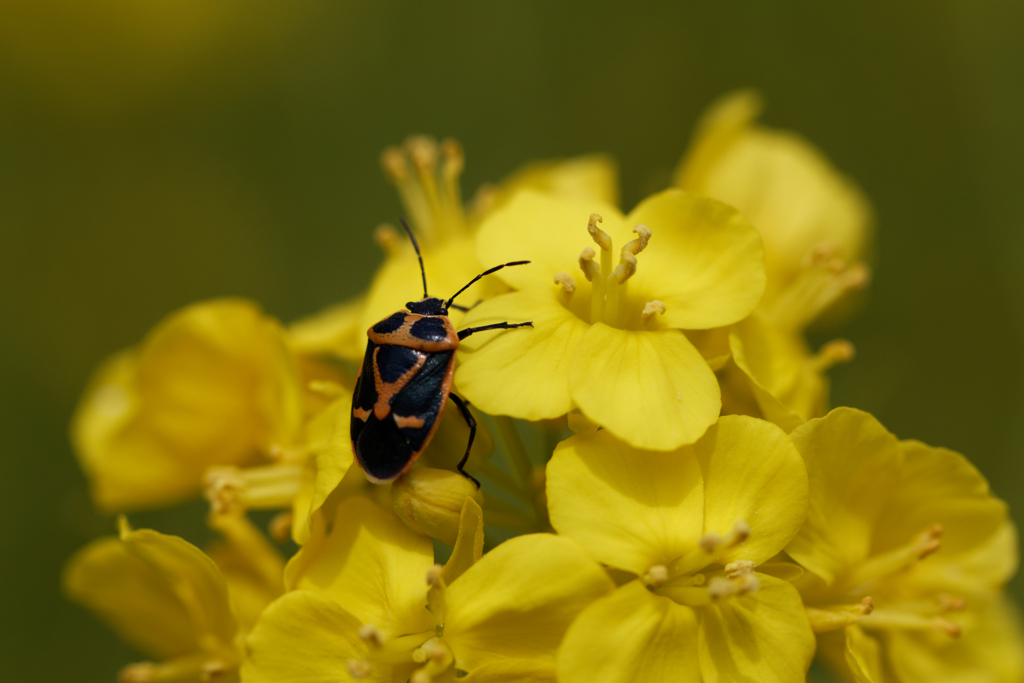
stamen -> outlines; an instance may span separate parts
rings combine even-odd
[[[307,385],[308,390],[325,398],[333,400],[345,394],[349,393],[344,387],[336,382],[327,380],[311,380]]]
[[[603,251],[610,252],[612,248],[612,241],[609,235],[596,226],[597,224],[603,222],[603,218],[599,214],[593,213],[589,219],[587,228],[588,232],[594,241]]]
[[[268,525],[268,534],[276,543],[286,543],[291,536],[291,532],[293,524],[293,515],[292,511],[288,510],[277,514],[270,521]]]
[[[157,666],[150,662],[143,662],[128,665],[121,669],[118,677],[119,683],[147,683],[155,679],[157,671]]]
[[[226,675],[231,672],[231,668],[227,663],[222,660],[212,660],[203,664],[201,668],[200,681],[213,681]]]
[[[383,646],[384,642],[383,636],[378,628],[371,624],[365,624],[360,627],[358,634],[360,638],[372,649],[379,649]]]
[[[355,679],[364,679],[369,677],[374,671],[374,666],[366,660],[349,659],[347,663],[347,669],[350,676]]]
[[[442,170],[446,199],[449,207],[462,207],[462,202],[459,181],[465,165],[465,158],[463,149],[460,143],[454,139],[448,138],[442,142],[442,152],[444,159]]]
[[[865,561],[842,582],[844,586],[856,589],[893,574],[927,557],[940,549],[941,545],[939,540],[943,533],[942,525],[934,524],[927,529],[905,546],[871,558]]]
[[[790,329],[802,329],[845,294],[865,287],[870,280],[870,268],[862,262],[849,263],[839,258],[834,257],[835,249],[827,245],[822,245],[809,252],[804,261],[802,271],[761,311],[778,325]]]
[[[446,585],[443,576],[443,566],[439,564],[435,564],[428,570],[426,579],[429,587],[427,594],[427,598],[428,608],[434,616],[437,624],[443,627],[446,617],[446,604],[445,595]]]
[[[671,575],[689,574],[710,564],[724,551],[737,546],[746,541],[750,533],[749,525],[741,520],[737,520],[732,531],[729,536],[723,537],[713,532],[706,533],[698,542],[698,548],[672,562],[668,568]]]
[[[750,574],[755,569],[755,563],[748,560],[739,560],[726,565],[724,569],[728,578],[738,578]]]
[[[933,630],[955,638],[961,635],[961,626],[943,617],[928,617],[894,608],[876,610],[874,613],[860,617],[858,622],[862,627],[872,629],[929,630]]]
[[[401,246],[402,241],[400,235],[392,225],[386,223],[378,226],[374,231],[373,238],[376,244],[384,251],[387,256],[391,256],[398,252]]]
[[[424,666],[416,670],[409,679],[411,683],[430,683],[436,677],[446,672],[454,663],[454,655],[444,642],[439,638],[434,638],[424,643],[422,647],[413,653],[413,658],[418,664],[423,662]]]
[[[811,358],[809,362],[811,367],[816,371],[823,372],[837,364],[850,362],[854,358],[855,350],[853,344],[846,340],[838,339],[829,342],[822,346],[816,355]]]
[[[647,586],[655,588],[665,583],[668,579],[668,569],[663,565],[654,565],[640,578]]]
[[[872,598],[867,596],[859,604],[839,605],[821,605],[814,607],[807,607],[806,612],[814,632],[821,633],[838,629],[858,623],[861,617],[870,614],[874,611],[874,603]]]
[[[633,254],[624,250],[621,254],[619,263],[611,274],[610,279],[616,284],[622,285],[631,277],[635,274],[637,266],[637,259]]]
[[[560,285],[561,287],[559,295],[563,302],[567,303],[571,300],[572,296],[576,289],[576,284],[572,276],[567,273],[561,272],[555,274],[554,279],[554,283]]]
[[[399,186],[404,185],[408,182],[409,176],[408,164],[405,155],[400,148],[392,146],[384,150],[381,157],[381,164],[387,179],[394,185]]]
[[[601,276],[601,271],[599,266],[594,260],[596,253],[593,248],[587,247],[581,253],[579,259],[579,265],[585,276],[588,281],[593,281]],[[558,276],[556,274],[556,281]]]
[[[664,315],[667,309],[664,303],[658,300],[653,300],[646,303],[642,315],[642,320],[644,324],[648,324],[653,319],[656,314]]]
[[[459,181],[464,165],[464,155],[459,144],[453,140],[446,140],[439,146],[433,139],[423,136],[409,137],[401,148],[391,147],[385,150],[382,156],[382,163],[386,176],[396,187],[411,222],[416,229],[421,246],[431,246],[465,230],[466,223],[461,200]]]
[[[301,483],[302,465],[297,463],[281,463],[241,469],[233,466],[215,467],[208,469],[204,477],[204,496],[210,503],[214,514],[236,513],[249,509],[280,509],[289,507],[299,491]]]

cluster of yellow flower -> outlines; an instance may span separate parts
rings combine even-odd
[[[74,444],[99,508],[117,513],[170,504],[204,492],[219,542],[205,552],[180,538],[131,528],[121,516],[119,537],[94,541],[68,562],[64,589],[155,661],[125,667],[122,682],[236,680],[255,683],[346,680],[503,682],[802,681],[815,654],[839,676],[861,682],[1007,681],[1024,678],[1021,629],[1002,589],[1017,567],[1016,534],[1005,505],[961,454],[897,438],[864,411],[827,407],[827,367],[853,357],[850,343],[835,340],[813,353],[803,337],[808,324],[848,312],[867,282],[871,216],[858,190],[800,137],[759,126],[757,98],[738,92],[710,109],[669,188],[644,200],[627,216],[618,211],[615,168],[600,155],[529,166],[464,205],[458,187],[464,158],[458,145],[414,137],[382,158],[419,238],[431,291],[452,293],[488,265],[529,258],[530,266],[505,269],[478,284],[481,303],[450,315],[458,327],[533,320],[533,328],[476,335],[459,346],[454,388],[472,404],[482,425],[466,468],[485,482],[482,490],[454,471],[469,434],[457,411],[447,411],[418,465],[390,485],[369,484],[354,459],[350,437],[351,391],[370,327],[421,291],[413,247],[390,225],[376,231],[387,258],[364,296],[285,328],[245,300],[198,303],[167,318],[139,345],[102,366],[73,419]],[[258,509],[277,511],[266,535],[247,516]],[[290,538],[299,548],[287,563],[281,550]]]

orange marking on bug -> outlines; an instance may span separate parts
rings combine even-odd
[[[391,401],[411,380],[425,363],[427,358],[425,353],[417,351],[417,359],[415,364],[395,381],[390,383],[383,382],[377,360],[378,353],[380,347],[374,348],[373,359],[374,380],[377,393],[377,400],[373,408],[373,413],[378,420],[384,420],[391,411]]]
[[[369,340],[378,345],[395,345],[430,353],[443,351],[454,350],[458,347],[460,341],[456,330],[447,317],[443,316],[429,316],[418,314],[406,313],[403,325],[393,332],[382,334],[375,332],[371,326],[367,333]],[[445,339],[436,341],[428,341],[415,337],[411,331],[412,326],[417,321],[426,318],[442,319],[446,333]]]
[[[425,420],[422,418],[414,416],[401,416],[397,414],[393,414],[393,418],[396,424],[400,428],[409,428],[418,429],[425,426]]]
[[[369,419],[370,411],[364,408],[354,407],[352,412],[353,416],[365,423]]]

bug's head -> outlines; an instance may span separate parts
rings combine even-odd
[[[421,315],[442,316],[447,316],[448,312],[443,300],[432,297],[427,297],[419,301],[406,303],[406,307],[410,312]]]

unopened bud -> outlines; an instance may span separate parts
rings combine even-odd
[[[391,490],[392,504],[397,515],[413,530],[439,540],[452,548],[457,538],[462,508],[466,498],[471,497],[482,506],[484,497],[472,481],[457,472],[421,467],[412,469],[393,483]]]

